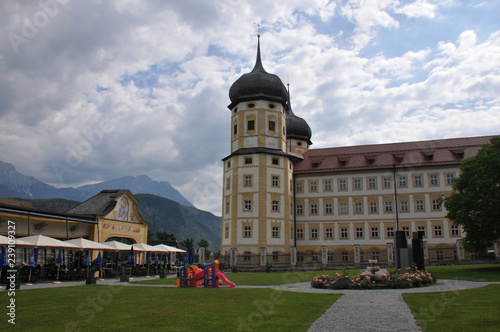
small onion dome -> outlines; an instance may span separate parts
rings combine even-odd
[[[288,107],[286,117],[286,127],[287,139],[296,139],[306,141],[310,145],[312,145],[311,139],[312,135],[311,129],[307,123],[304,119],[295,115],[292,110],[290,96],[288,90]]]
[[[256,63],[252,71],[243,75],[237,80],[234,82],[229,91],[229,97],[232,103],[227,107],[231,108],[238,103],[243,101],[258,100],[267,100],[281,103],[285,105],[288,99],[286,88],[280,79],[277,75],[267,73],[263,67],[260,54],[260,39],[259,37]]]

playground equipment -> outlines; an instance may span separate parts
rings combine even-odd
[[[230,281],[219,269],[219,262],[216,260],[214,263],[206,265],[201,269],[194,265],[182,267],[179,272],[179,279],[177,279],[177,287],[185,288],[186,287],[201,287],[212,288],[219,287],[219,278],[226,284],[230,287],[234,287],[237,285]]]

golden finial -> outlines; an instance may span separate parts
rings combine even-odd
[[[260,28],[261,24],[259,23],[254,22],[254,25],[257,25],[257,36],[259,39],[261,35],[260,34]]]

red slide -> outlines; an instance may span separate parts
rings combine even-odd
[[[236,284],[230,281],[225,275],[225,274],[219,271],[216,273],[217,277],[218,277],[223,280],[223,282],[229,286],[230,287],[235,287],[236,285]]]

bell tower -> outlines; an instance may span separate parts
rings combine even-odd
[[[231,119],[230,138],[230,154],[223,159],[224,165],[221,249],[223,255],[236,253],[240,260],[250,259],[251,255],[259,254],[276,255],[290,252],[290,247],[293,243],[293,190],[292,185],[293,165],[291,157],[287,152],[287,131],[288,91],[278,76],[266,72],[262,64],[259,34],[258,39],[256,63],[252,71],[243,75],[233,83],[229,91]],[[260,260],[261,265],[267,263]]]

